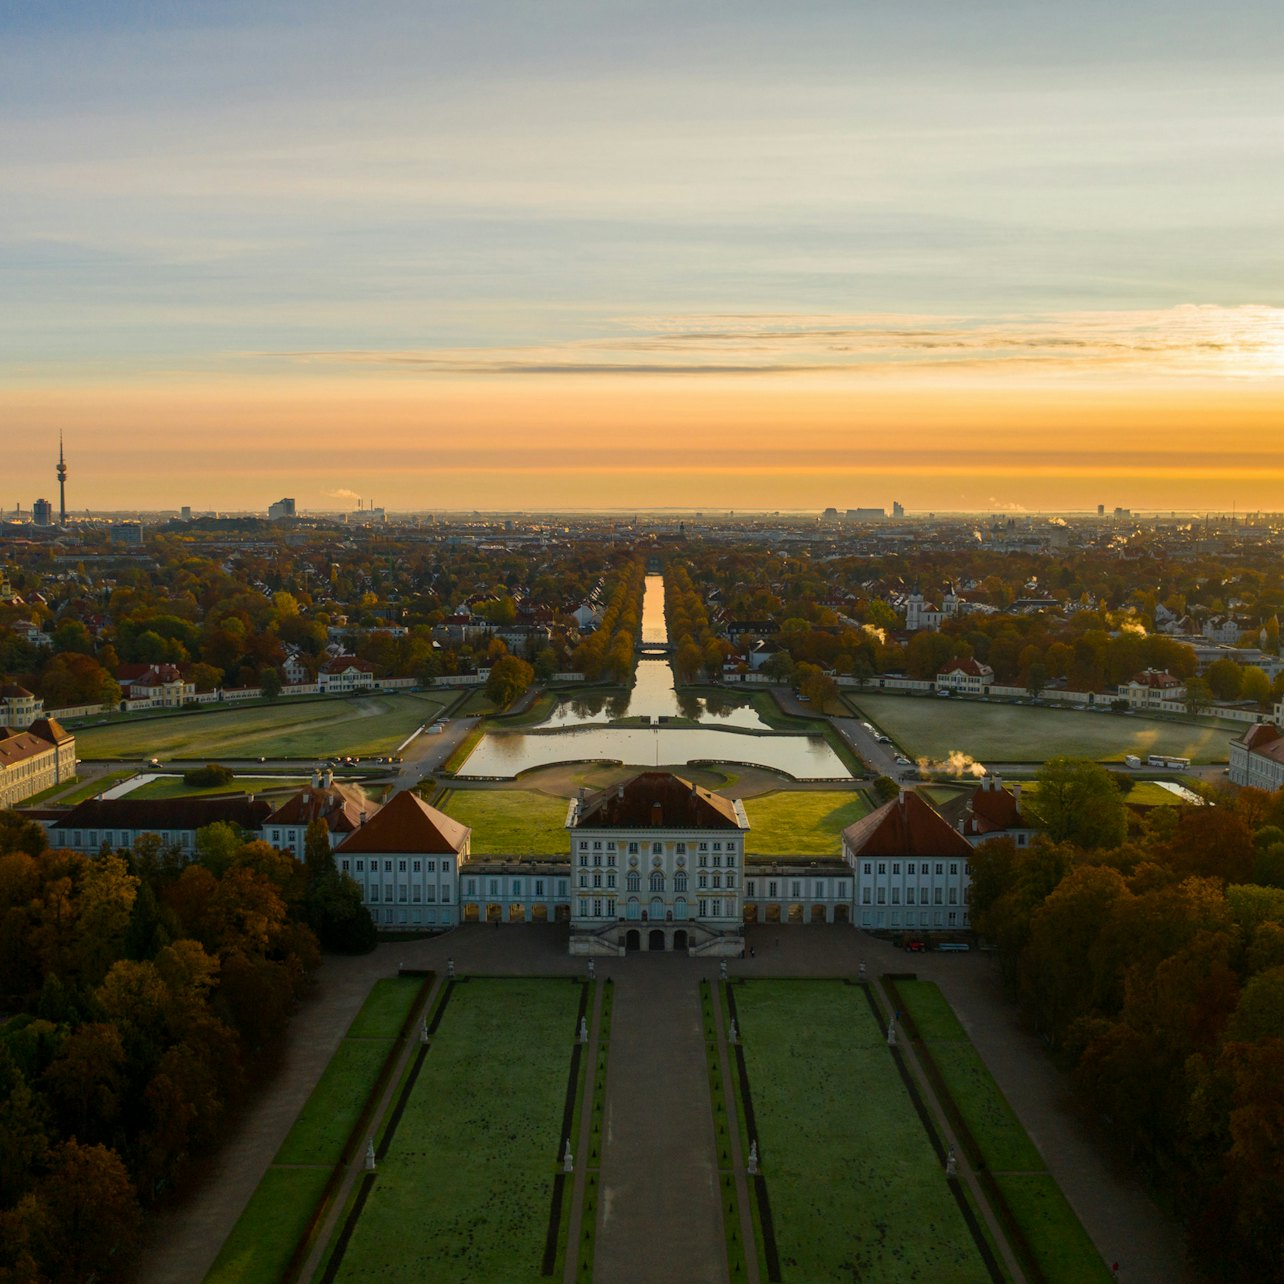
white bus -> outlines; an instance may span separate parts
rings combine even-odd
[[[1153,754],[1148,757],[1147,762],[1149,766],[1162,768],[1183,769],[1190,766],[1190,758]]]

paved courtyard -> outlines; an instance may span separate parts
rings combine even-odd
[[[642,954],[597,962],[597,976],[616,980],[595,1276],[602,1281],[721,1281],[725,1270],[697,982],[718,976],[718,962]],[[1191,1279],[1184,1265],[1182,1228],[1160,1211],[1132,1174],[1114,1167],[1080,1122],[1065,1079],[1003,1001],[993,961],[979,954],[908,956],[847,926],[751,927],[748,938],[756,957],[730,962],[730,976],[853,976],[863,957],[871,974],[912,971],[939,984],[1107,1262],[1120,1262],[1119,1279],[1127,1284],[1168,1284]],[[326,960],[315,992],[295,1015],[281,1067],[185,1201],[152,1217],[138,1278],[146,1284],[187,1284],[202,1279],[375,979],[396,973],[399,964],[443,970],[449,957],[460,971],[494,975],[581,974],[585,963],[566,954],[566,928],[551,925],[499,926],[477,925],[428,941],[384,945],[364,958]]]

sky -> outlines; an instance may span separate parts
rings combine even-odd
[[[373,503],[394,510],[677,508],[747,510],[904,505],[915,510],[1284,509],[1284,26],[1274,3],[952,1],[769,3],[481,1],[0,3],[0,480],[0,508],[54,498],[58,433],[67,442],[69,508],[260,509],[285,494],[309,512]]]

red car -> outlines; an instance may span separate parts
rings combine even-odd
[[[926,952],[927,948],[926,943],[920,939],[911,939],[905,943],[905,949],[909,952]]]

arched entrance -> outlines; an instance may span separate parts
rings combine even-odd
[[[687,949],[687,932],[682,929],[674,930],[672,947],[675,951]]]
[[[664,931],[660,929],[653,929],[649,932],[648,945],[649,951],[664,951],[666,947]]]
[[[560,923],[570,922],[570,906],[567,904],[557,904],[554,913],[555,922]]]
[[[625,937],[625,945],[626,951],[636,951],[641,949],[641,934],[639,930],[633,929],[626,932]]]
[[[814,923],[822,923],[826,922],[826,910],[824,904],[813,904],[811,912],[811,921]]]
[[[746,902],[743,907],[743,919],[746,924],[756,923],[758,920],[758,907],[756,903],[752,902]]]
[[[503,905],[496,903],[488,903],[486,913],[486,922],[500,922],[503,916]]]
[[[521,923],[526,921],[525,906],[519,902],[512,902],[508,908],[508,923]]]
[[[766,923],[777,924],[780,922],[780,904],[772,902],[766,908]]]
[[[803,906],[797,902],[789,906],[788,913],[788,923],[803,923]]]
[[[464,907],[464,923],[475,923],[479,921],[480,915],[479,906],[475,903],[467,903]]]
[[[532,909],[532,920],[535,922],[546,922],[548,915],[547,906],[542,903],[536,903]]]
[[[849,907],[845,904],[839,904],[835,906],[834,915],[834,922],[845,924],[850,921]]]

